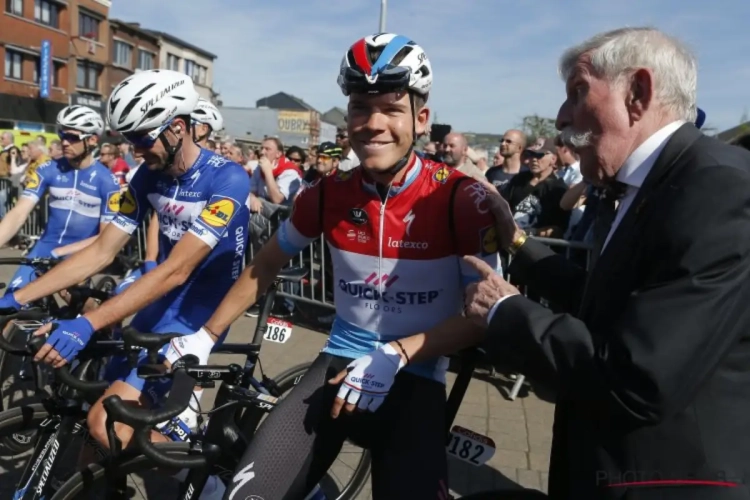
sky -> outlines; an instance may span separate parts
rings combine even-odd
[[[435,119],[463,132],[499,133],[519,125],[523,117],[534,114],[554,118],[564,98],[564,86],[557,73],[557,61],[564,50],[599,32],[625,26],[653,25],[681,39],[697,54],[699,66],[698,105],[707,112],[707,126],[723,131],[739,124],[743,114],[750,111],[750,30],[746,29],[750,13],[750,3],[745,0],[719,0],[715,2],[688,2],[676,0],[630,0],[623,2],[588,0],[388,0],[386,31],[406,35],[424,48],[433,67],[434,81],[429,103]],[[138,22],[144,27],[164,31],[217,55],[214,68],[214,86],[225,106],[254,107],[257,99],[282,91],[298,96],[323,113],[335,106],[346,108],[346,100],[335,83],[339,66],[346,49],[359,38],[379,31],[380,1],[371,0],[114,0],[109,16],[125,21]]]

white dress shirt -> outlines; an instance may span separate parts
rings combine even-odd
[[[627,159],[616,175],[617,180],[627,185],[626,194],[618,204],[616,215],[602,249],[604,249],[628,210],[648,174],[654,166],[656,160],[671,137],[685,122],[681,121],[674,121],[656,132],[640,145]],[[488,324],[502,301],[510,296],[506,296],[498,300],[488,313],[487,320]]]

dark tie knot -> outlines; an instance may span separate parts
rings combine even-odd
[[[627,189],[627,184],[620,182],[621,181],[611,180],[604,188],[604,193],[607,198],[615,200],[621,200],[625,196]]]

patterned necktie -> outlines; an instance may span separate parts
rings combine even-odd
[[[604,188],[603,193],[598,201],[597,212],[593,225],[594,248],[591,257],[591,268],[593,268],[601,253],[615,219],[617,211],[617,202],[621,200],[627,189],[627,185],[618,181],[614,181]]]

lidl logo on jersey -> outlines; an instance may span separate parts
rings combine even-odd
[[[25,189],[35,189],[39,187],[40,183],[40,179],[38,174],[34,171],[27,173],[25,184]]]
[[[114,212],[120,212],[120,202],[122,196],[119,191],[113,191],[108,196],[107,203],[107,207],[109,211]]]
[[[434,174],[433,178],[437,181],[444,184],[448,178],[451,174],[451,170],[446,166],[442,166]]]
[[[348,282],[343,279],[339,281],[339,287],[341,291],[355,298],[365,301],[364,306],[369,309],[400,314],[402,310],[401,306],[416,306],[432,304],[440,295],[440,290],[416,291],[399,290],[394,292],[391,287],[399,280],[399,276],[385,274],[381,276],[376,273],[372,273],[362,282]]]
[[[131,189],[128,189],[122,196],[120,202],[120,206],[119,211],[124,214],[129,215],[133,214],[137,209],[137,203],[134,195]]]
[[[481,254],[484,256],[492,255],[498,252],[498,244],[495,226],[493,225],[481,229],[479,234]]]
[[[203,221],[210,226],[218,228],[227,226],[235,210],[235,202],[227,198],[224,198],[212,203],[204,209],[200,216]]]

